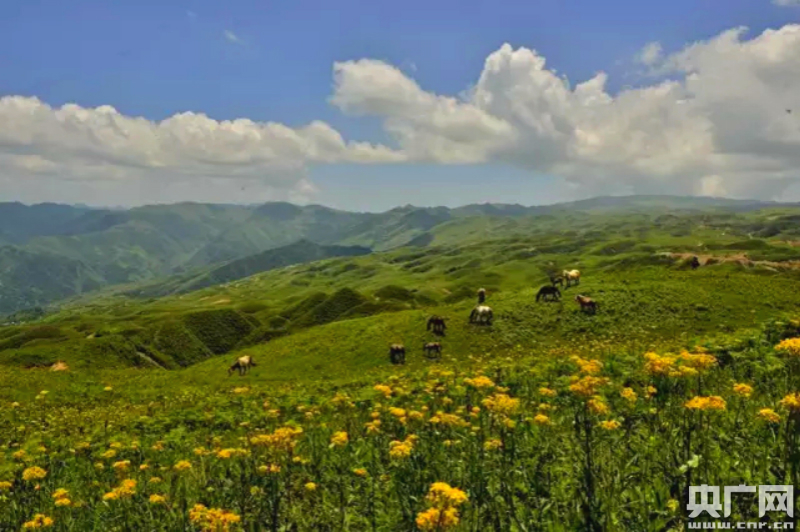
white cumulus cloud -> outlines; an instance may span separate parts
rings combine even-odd
[[[0,100],[0,187],[26,186],[28,191],[80,190],[88,194],[105,194],[116,187],[131,201],[137,190],[151,202],[162,186],[187,192],[191,199],[214,200],[206,195],[219,194],[226,200],[309,197],[316,190],[306,171],[313,165],[345,163],[374,164],[416,162],[448,164],[500,163],[560,177],[586,195],[596,193],[669,193],[778,198],[800,182],[800,25],[788,25],[748,37],[745,28],[735,28],[668,54],[656,43],[647,44],[635,58],[659,77],[643,85],[614,92],[608,90],[606,73],[574,84],[548,67],[545,58],[535,50],[504,45],[488,56],[474,84],[459,95],[434,94],[395,66],[371,58],[340,62],[333,65],[334,89],[329,101],[345,113],[378,117],[398,148],[346,140],[328,124],[317,121],[300,128],[246,119],[219,121],[199,113],[180,113],[158,122],[124,115],[111,107],[50,106],[34,98],[10,95]]]
[[[644,65],[651,66],[661,59],[663,50],[661,44],[657,42],[651,42],[644,46],[638,55],[637,60]]]
[[[731,29],[707,41],[693,43],[677,53],[663,56],[660,47],[650,44],[639,58],[670,79],[612,94],[606,88],[607,77],[603,73],[573,86],[546,66],[545,58],[533,50],[505,45],[488,57],[476,84],[463,99],[428,93],[394,67],[377,61],[364,60],[339,63],[334,68],[336,84],[332,102],[347,112],[366,113],[383,118],[409,158],[439,162],[498,161],[556,175],[580,185],[586,192],[659,192],[770,197],[779,196],[791,183],[800,181],[800,39],[800,25],[789,25],[746,39],[744,28]]]
[[[345,162],[395,162],[403,156],[388,148],[367,143],[346,142],[338,132],[322,121],[295,130],[279,123],[261,123],[246,119],[218,121],[201,114],[187,112],[174,115],[160,122],[126,116],[109,106],[85,108],[72,104],[54,108],[35,98],[11,96],[0,98],[0,166],[4,169],[0,176],[17,184],[36,184],[33,179],[39,178],[41,183],[51,183],[53,179],[82,184],[115,181],[119,184],[139,182],[151,189],[177,182],[200,181],[208,185],[227,180],[231,188],[238,182],[250,182],[270,191],[277,197],[299,197],[314,190],[306,171],[309,164]]]

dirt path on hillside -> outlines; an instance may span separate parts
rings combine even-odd
[[[695,254],[691,253],[665,253],[666,256],[682,260],[688,260],[696,256],[700,262],[701,266],[722,263],[736,263],[742,266],[749,267],[753,267],[758,266],[774,270],[800,269],[800,261],[784,261],[783,262],[751,260],[745,253],[739,253],[728,255]]]

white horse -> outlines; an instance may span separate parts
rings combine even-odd
[[[493,312],[491,308],[485,305],[480,305],[475,307],[471,313],[469,319],[469,323],[474,323],[491,325],[493,317]]]
[[[247,373],[247,372],[251,367],[255,367],[256,365],[251,355],[244,355],[246,356],[239,357],[233,365],[229,368],[228,373],[229,377],[234,371],[238,371],[239,375],[242,376]]]
[[[574,285],[578,285],[580,282],[581,271],[575,269],[573,270],[565,270],[562,272],[562,276],[565,282],[567,287]]]

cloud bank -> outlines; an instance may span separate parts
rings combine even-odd
[[[110,107],[84,108],[71,104],[55,109],[34,98],[11,96],[0,99],[0,166],[12,180],[60,179],[83,183],[183,182],[192,183],[257,182],[275,197],[308,198],[315,192],[306,172],[312,165],[346,163],[376,164],[417,162],[447,164],[503,163],[562,178],[579,187],[583,193],[668,193],[778,198],[800,177],[800,25],[788,25],[747,39],[744,28],[737,28],[666,54],[659,43],[648,43],[635,59],[654,75],[640,86],[610,94],[604,72],[574,85],[548,68],[545,59],[537,51],[505,44],[488,56],[475,84],[461,95],[439,95],[426,90],[395,66],[368,58],[334,64],[334,91],[329,101],[346,114],[379,117],[396,147],[348,141],[326,123],[316,121],[302,128],[248,120],[216,121],[202,114],[180,113],[160,122],[125,116]]]

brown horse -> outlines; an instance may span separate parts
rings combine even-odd
[[[424,345],[425,356],[430,359],[437,358],[441,358],[442,347],[441,343],[437,342],[429,342]]]
[[[406,354],[405,347],[401,344],[392,344],[390,347],[390,352],[389,356],[392,364],[399,365],[405,364]]]
[[[595,300],[586,296],[581,295],[577,295],[575,299],[580,306],[582,311],[593,314],[597,312],[596,311],[598,306]]]
[[[430,331],[432,330],[434,334],[441,336],[445,336],[446,322],[445,324],[446,318],[439,316],[433,316],[428,319],[427,325],[427,330]]]
[[[234,371],[238,371],[240,377],[241,376],[245,375],[251,367],[255,367],[256,365],[251,355],[244,355],[246,356],[239,357],[233,365],[229,368],[228,373],[229,377]]]

